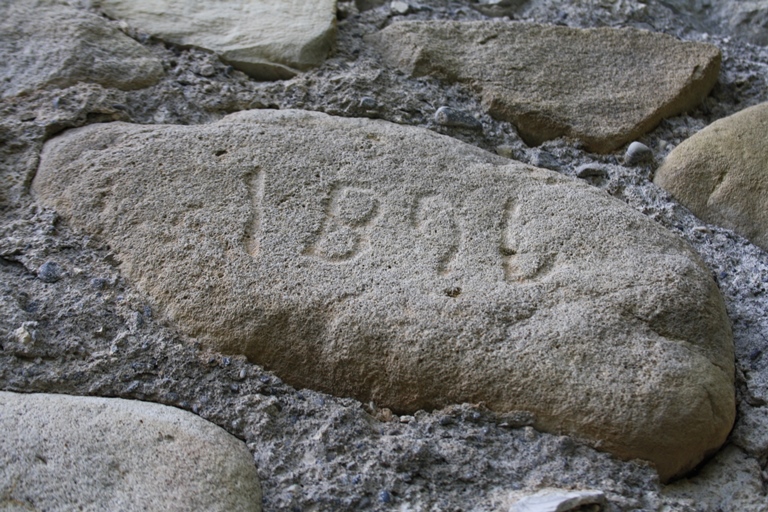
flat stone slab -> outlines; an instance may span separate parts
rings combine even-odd
[[[18,2],[8,1],[0,2],[0,96],[6,97],[50,87],[62,88],[85,82],[126,90],[148,87],[158,82],[164,73],[161,62],[142,46],[94,14],[72,8],[54,0],[25,0]]]
[[[445,81],[467,83],[480,94],[484,106],[492,117],[512,122],[526,143],[533,146],[562,135],[582,140],[588,150],[602,153],[611,151],[651,130],[664,118],[676,115],[697,106],[717,82],[721,59],[719,50],[710,44],[683,42],[663,34],[634,29],[583,29],[522,23],[429,21],[397,22],[367,39],[378,47],[387,64],[401,69],[415,77],[433,75]]]
[[[245,444],[219,427],[191,413],[163,405],[130,400],[45,394],[0,393],[0,510],[44,510],[50,512],[81,510],[94,511],[195,510],[218,511],[261,511],[261,489],[253,459]]]
[[[321,113],[261,110],[234,114],[205,126],[148,126],[114,123],[73,130],[47,142],[33,187],[36,197],[77,228],[108,242],[120,261],[123,273],[184,331],[217,351],[242,354],[274,371],[291,384],[374,402],[401,413],[465,402],[482,402],[495,411],[530,410],[539,429],[576,435],[622,457],[654,460],[664,479],[690,468],[725,440],[734,419],[733,343],[721,296],[708,270],[680,239],[607,194],[561,175],[515,162],[430,131],[373,120],[334,118]]]
[[[134,0],[94,0],[94,4],[110,17],[124,20],[157,38],[174,44],[205,49],[217,53],[222,60],[255,78],[269,80],[290,78],[299,72],[321,64],[336,43],[336,0],[218,0],[214,2],[207,0],[157,0],[141,2]]]
[[[714,122],[679,145],[670,153],[656,173],[654,182],[668,191],[696,215],[707,222],[732,229],[762,248],[768,251],[768,103],[763,103]]]

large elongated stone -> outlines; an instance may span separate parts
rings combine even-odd
[[[734,419],[733,358],[730,328],[719,292],[707,269],[680,239],[603,192],[557,174],[516,163],[436,133],[379,121],[335,118],[323,114],[292,111],[253,111],[234,114],[207,126],[144,126],[116,123],[73,130],[46,143],[34,185],[36,196],[75,226],[107,241],[122,261],[123,272],[187,333],[219,351],[243,354],[273,370],[290,383],[354,397],[405,412],[463,402],[483,402],[496,411],[527,410],[535,414],[537,428],[577,435],[621,456],[654,460],[664,479],[683,472],[724,441]]]
[[[257,512],[261,510],[261,489],[253,459],[244,443],[217,426],[188,412],[162,405],[129,400],[44,394],[0,393],[0,511],[35,510],[55,512],[78,510],[128,511],[149,510],[183,511],[198,510],[227,512],[236,510]]]
[[[736,231],[764,249],[768,251],[768,103],[763,103],[714,122],[679,145],[670,153],[656,173],[655,183],[669,191],[683,204],[705,221],[720,225]]]
[[[162,64],[150,52],[96,15],[75,9],[55,0],[26,0],[22,2],[0,1],[0,96],[10,96],[47,87],[68,87],[83,81],[126,90],[142,88],[155,84],[163,75]]]
[[[203,48],[217,53],[224,61],[256,78],[268,80],[290,78],[299,72],[322,63],[334,45],[336,34],[336,0],[216,0],[155,0],[147,1],[125,0],[95,0],[95,4],[111,17],[122,19],[160,39],[179,45]]]
[[[678,41],[671,36],[634,29],[576,29],[567,27],[517,23],[429,21],[395,23],[368,39],[379,48],[387,64],[401,68],[413,76],[433,75],[447,81],[468,83],[478,91],[487,110],[493,117],[514,123],[523,139],[532,146],[562,136],[578,137],[590,151],[608,152],[640,136],[653,128],[664,118],[681,113],[698,105],[716,83],[720,65],[720,51],[713,45]]]

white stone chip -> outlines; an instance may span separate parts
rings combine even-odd
[[[544,489],[530,496],[525,497],[516,502],[509,510],[509,512],[568,512],[585,505],[598,505],[602,506],[606,505],[606,500],[603,492],[595,490],[571,491],[567,491],[556,489]]]

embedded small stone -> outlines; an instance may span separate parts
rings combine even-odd
[[[560,164],[556,157],[551,153],[547,151],[539,150],[534,150],[534,153],[530,161],[531,164],[535,166],[552,170],[557,170],[560,166]]]
[[[366,96],[366,97],[361,98],[359,104],[360,108],[367,110],[374,110],[378,108],[378,102],[374,98]]]
[[[608,177],[608,172],[606,168],[599,164],[591,163],[587,163],[581,165],[576,168],[575,172],[577,177],[582,179],[596,177]]]
[[[640,142],[634,141],[628,147],[624,156],[624,162],[628,165],[636,165],[641,163],[653,161],[653,151],[646,145]]]
[[[46,283],[54,283],[59,281],[62,277],[62,269],[56,262],[52,261],[48,261],[43,264],[38,270],[38,278],[42,281]]]
[[[204,65],[200,67],[199,74],[202,76],[207,77],[211,77],[215,75],[215,69],[213,65],[209,64],[204,64]]]
[[[26,326],[21,326],[14,331],[14,336],[18,342],[24,345],[30,344],[34,339],[32,335],[29,331]]]
[[[529,0],[473,0],[470,5],[475,9],[487,16],[492,17],[511,17]]]
[[[569,491],[557,489],[544,489],[534,494],[526,497],[517,501],[509,510],[509,512],[567,512],[579,510],[585,510],[588,505],[595,505],[600,510],[607,505],[606,499],[603,492],[595,490],[573,491]]]
[[[402,15],[408,14],[411,8],[407,2],[397,0],[390,3],[390,7],[391,11],[395,14]]]
[[[482,129],[482,123],[473,116],[461,110],[445,106],[441,106],[435,113],[435,119],[438,124],[450,127],[457,127],[471,129]]]
[[[514,147],[507,145],[500,145],[495,148],[495,152],[500,156],[510,159],[514,157]]]

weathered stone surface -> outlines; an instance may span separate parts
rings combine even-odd
[[[734,0],[720,2],[718,14],[721,22],[730,34],[741,39],[764,46],[768,44],[768,0]]]
[[[768,45],[768,1],[762,0],[663,0],[662,4],[671,9],[679,19],[684,20],[700,31],[710,33],[716,33],[760,45]]]
[[[207,0],[155,0],[151,2],[137,2],[133,0],[95,0],[94,4],[111,17],[122,19],[158,38],[179,45],[203,48],[215,52],[226,62],[255,78],[269,80],[289,78],[301,71],[320,64],[332,49],[336,35],[336,0],[254,0],[247,2],[236,0],[219,0],[213,4]]]
[[[656,173],[654,182],[667,190],[696,215],[705,221],[732,229],[768,251],[768,103],[763,103],[713,123],[683,142],[670,153]]]
[[[261,511],[261,489],[252,457],[243,443],[220,428],[188,412],[162,405],[122,399],[0,392],[0,510],[44,510],[52,512],[78,510],[166,510]]]
[[[670,36],[633,29],[576,29],[567,27],[517,23],[431,21],[395,23],[369,38],[379,49],[388,65],[399,67],[414,76],[434,75],[446,81],[470,83],[481,95],[484,106],[493,117],[513,122],[526,143],[534,145],[562,136],[578,137],[590,151],[608,152],[640,136],[656,126],[663,118],[675,115],[694,107],[706,96],[717,81],[720,64],[720,51],[712,45],[679,41]]]
[[[709,510],[749,512],[764,512],[768,506],[768,497],[764,488],[760,464],[754,459],[749,457],[733,445],[729,445],[716,455],[701,471],[691,478],[679,481],[663,489],[663,494],[668,501],[675,499],[678,510],[704,508],[705,504],[710,504]]]
[[[46,87],[67,87],[80,82],[90,82],[126,90],[147,87],[157,82],[164,75],[161,63],[139,44],[111,26],[98,16],[62,5],[54,0],[29,0],[22,2],[0,1],[0,96],[5,97],[29,92]]]
[[[368,400],[401,413],[464,402],[483,402],[496,411],[525,410],[535,413],[537,428],[578,435],[620,456],[653,460],[665,479],[691,467],[723,442],[734,420],[733,357],[730,328],[719,293],[707,270],[681,240],[605,193],[558,174],[514,162],[429,131],[363,119],[344,119],[300,111],[253,111],[234,114],[208,126],[142,126],[118,123],[76,129],[46,143],[33,190],[41,202],[55,209],[73,225],[109,242],[127,276],[187,333],[220,351],[245,354],[295,385]]]

